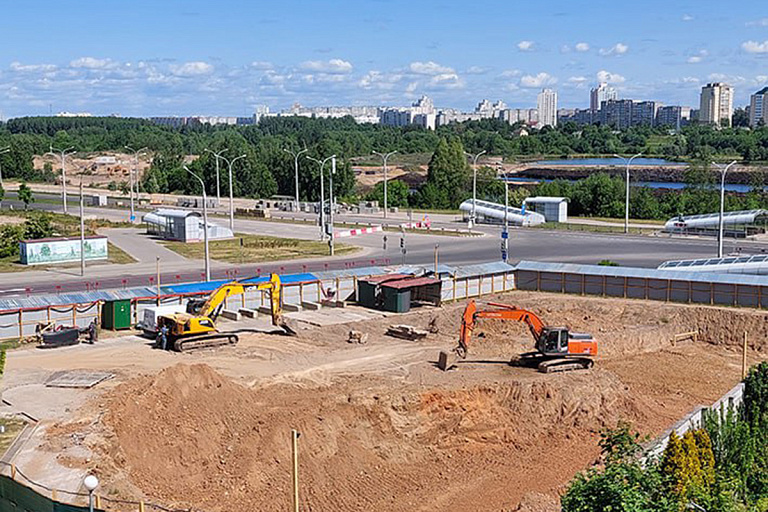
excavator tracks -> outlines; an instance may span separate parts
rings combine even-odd
[[[586,369],[591,369],[594,365],[594,360],[586,357],[565,357],[547,356],[537,352],[530,352],[519,355],[521,356],[512,364],[534,368],[537,368],[539,372],[546,373],[550,373]]]
[[[175,351],[182,352],[187,352],[207,348],[211,348],[229,345],[234,345],[238,343],[239,337],[235,334],[219,333],[221,334],[215,334],[200,336],[180,338],[175,341],[173,346]]]

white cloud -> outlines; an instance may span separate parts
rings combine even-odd
[[[173,75],[180,77],[189,77],[209,74],[213,72],[214,68],[211,64],[200,61],[192,61],[194,62],[189,62],[179,65],[172,65],[170,68]]]
[[[596,73],[596,77],[598,82],[603,83],[620,84],[625,82],[625,77],[616,73],[612,73],[605,70],[601,70]]]
[[[579,42],[574,47],[577,52],[585,52],[589,51],[590,47],[589,43],[583,42]]]
[[[583,83],[587,81],[588,80],[586,77],[582,76],[571,76],[573,77],[569,77],[567,81],[570,83]]]
[[[335,59],[331,59],[327,61],[306,61],[301,64],[301,68],[308,70],[324,73],[337,74],[344,74],[349,73],[354,69],[350,62],[337,58]]]
[[[759,54],[768,53],[768,40],[761,43],[757,41],[750,41],[745,42],[741,44],[742,49],[748,53]]]
[[[746,23],[747,26],[757,26],[768,27],[768,18],[762,18],[762,19],[751,21]]]
[[[252,68],[258,70],[266,70],[273,69],[274,65],[270,62],[266,61],[255,61],[250,64],[251,69]]]
[[[708,51],[706,50],[700,50],[698,53],[687,58],[687,63],[694,64],[702,62],[707,55],[708,57]]]
[[[441,65],[432,61],[424,62],[420,62],[416,61],[409,64],[409,69],[411,73],[422,75],[437,75],[455,72],[452,68]]]
[[[518,43],[517,46],[520,51],[532,51],[534,48],[534,41],[524,40]]]
[[[430,78],[429,82],[429,86],[433,88],[438,88],[451,89],[460,88],[464,85],[462,81],[459,76],[455,73],[442,73],[434,76]]]
[[[510,70],[506,70],[501,73],[500,76],[504,78],[513,78],[518,76],[522,73],[518,70],[514,69]]]
[[[13,71],[22,72],[49,72],[57,70],[57,66],[53,64],[22,64],[19,62],[15,61],[10,64],[9,68]]]
[[[485,67],[476,66],[472,66],[463,73],[475,75],[479,75],[486,74],[489,70],[489,69]]]
[[[538,88],[550,85],[557,83],[557,78],[545,72],[541,72],[535,75],[525,75],[520,79],[520,83],[521,87],[532,88]]]
[[[609,48],[601,48],[598,53],[603,56],[616,56],[626,54],[629,48],[626,44],[620,43],[616,43],[615,45]]]
[[[684,14],[681,19],[685,22],[693,21],[694,19],[694,17],[692,15],[688,14]]]
[[[114,67],[115,63],[109,59],[99,59],[92,57],[81,57],[70,62],[69,66],[73,68],[98,69],[102,69],[110,67]]]
[[[403,78],[403,74],[389,74],[374,70],[371,70],[358,81],[358,86],[364,89],[378,89],[389,90],[394,88],[398,82],[400,82]]]

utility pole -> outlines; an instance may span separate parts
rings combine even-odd
[[[330,209],[329,218],[330,222],[329,229],[329,239],[330,255],[334,257],[334,232],[333,228],[334,224],[334,204],[333,181],[333,177],[336,171],[336,159],[335,154],[331,159],[331,170],[329,187],[330,189],[329,193],[330,195]]]
[[[138,155],[142,153],[149,148],[145,147],[138,150],[131,149],[131,147],[126,145],[125,148],[126,149],[134,154],[134,164],[131,170],[129,183],[130,189],[130,222],[134,222],[135,218],[134,193],[134,188],[139,189],[134,185],[136,181],[133,173],[136,173],[138,166]],[[136,193],[138,196],[138,191]]]
[[[83,188],[82,173],[80,178],[79,193],[79,203],[80,225],[80,273],[83,277],[85,273],[85,241],[84,218],[84,207]]]
[[[504,227],[502,233],[502,261],[506,263],[508,260],[508,247],[509,227],[508,220],[509,198],[509,184],[505,177],[505,202],[504,223]]]
[[[477,162],[480,156],[487,152],[484,150],[479,153],[475,155],[465,152],[465,155],[473,159],[473,202],[470,221],[468,224],[469,229],[473,229],[472,228],[476,221],[476,213],[477,191]]]
[[[45,154],[50,154],[54,156],[60,156],[61,163],[62,183],[62,191],[63,211],[66,215],[67,211],[67,193],[66,184],[65,161],[65,157],[73,153],[74,146],[61,150],[56,149],[49,145],[49,152]]]
[[[630,167],[631,163],[635,158],[640,157],[643,153],[641,152],[627,159],[615,153],[614,156],[621,159],[625,161],[626,165],[626,179],[625,214],[624,232],[626,235],[629,231],[629,212],[630,190]]]
[[[293,512],[299,512],[299,487],[298,464],[298,438],[300,437],[300,433],[296,430],[292,428],[291,435],[292,470],[292,498]]]
[[[436,278],[438,275],[438,254],[439,244],[435,244],[434,249],[434,272]]]
[[[721,175],[720,200],[719,225],[718,230],[718,258],[723,258],[723,249],[724,227],[724,211],[725,189],[725,183],[726,175],[731,166],[738,162],[734,160],[726,166],[723,166],[713,162],[713,165],[720,169]]]
[[[227,151],[226,148],[218,152],[214,152],[206,148],[205,151],[210,153],[214,155],[216,164],[216,181],[217,203],[217,207],[220,207],[221,203],[220,198],[220,173],[219,158],[221,158],[221,154]]]
[[[336,155],[333,155],[322,160],[316,159],[307,155],[306,158],[316,163],[320,164],[320,220],[321,236],[321,240],[325,240],[326,233],[325,224],[325,211],[324,188],[324,173],[323,171],[325,163],[329,160],[336,157]]]
[[[2,165],[2,160],[0,158],[0,187],[3,187]],[[0,150],[0,157],[4,154],[9,153],[10,151],[10,147],[6,147],[1,149]]]
[[[208,228],[207,205],[207,199],[205,185],[202,179],[185,166],[182,167],[201,184],[202,190],[203,207],[204,233],[205,270],[205,278],[206,282],[210,281],[210,264],[209,241]]]
[[[299,207],[299,203],[300,199],[299,194],[299,181],[298,162],[299,156],[303,153],[309,150],[305,147],[305,148],[296,152],[290,150],[285,148],[282,150],[294,157],[295,184],[295,209],[298,213]]]
[[[160,272],[160,257],[156,255],[156,278],[157,294],[158,306],[161,294]]]
[[[388,218],[387,217],[388,211],[388,203],[387,188],[388,182],[387,169],[387,162],[388,158],[397,152],[396,150],[385,154],[374,151],[371,153],[380,156],[383,160],[384,186],[383,185],[384,198],[384,219]]]
[[[243,154],[230,160],[229,160],[222,156],[220,158],[225,161],[228,165],[229,175],[229,194],[230,198],[229,205],[229,221],[230,229],[234,234],[234,207],[233,188],[233,184],[232,169],[233,165],[237,160],[245,158],[248,155]]]

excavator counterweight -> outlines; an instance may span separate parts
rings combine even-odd
[[[466,358],[474,329],[478,319],[493,319],[524,322],[528,327],[535,341],[536,351],[520,355],[520,363],[536,365],[540,371],[547,373],[554,371],[562,371],[574,369],[590,368],[594,365],[593,357],[597,355],[597,343],[591,335],[571,332],[566,327],[549,327],[533,312],[508,305],[496,303],[489,303],[490,309],[479,309],[473,299],[467,305],[463,313],[458,346],[455,349],[455,353],[462,359]],[[447,370],[451,365],[451,359],[447,353],[441,353],[438,365],[442,370]]]

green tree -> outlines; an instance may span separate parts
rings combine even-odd
[[[53,235],[54,231],[49,214],[43,212],[43,213],[30,212],[27,217],[23,225],[24,233],[23,235],[25,239],[39,239],[49,237]]]
[[[408,206],[409,194],[409,188],[407,184],[400,180],[394,179],[388,181],[387,190],[387,203],[389,207],[397,207],[402,208]],[[374,188],[366,196],[366,200],[371,201],[378,201],[383,208],[384,200],[384,185],[383,181],[376,184]]]
[[[25,182],[22,182],[19,187],[17,193],[19,201],[20,199],[24,204],[24,209],[27,210],[30,203],[35,201],[31,189]]]
[[[2,202],[5,196],[5,191],[2,185],[0,183],[0,209],[2,206]]]
[[[422,200],[428,199],[431,203],[422,205],[427,207],[441,209],[456,208],[461,202],[467,198],[467,188],[469,181],[469,170],[461,141],[457,138],[448,139],[441,137],[429,163],[426,185],[430,186],[427,197],[422,197]]]

